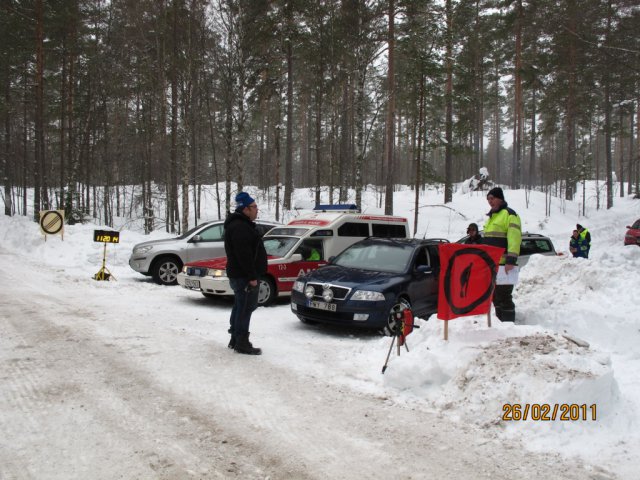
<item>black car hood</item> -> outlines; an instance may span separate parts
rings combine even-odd
[[[362,286],[367,285],[371,286],[378,285],[387,285],[390,280],[402,277],[402,273],[379,272],[375,271],[350,268],[333,265],[326,265],[304,276],[305,282],[327,283],[340,285],[348,287]]]

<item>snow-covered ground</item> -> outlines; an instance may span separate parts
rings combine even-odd
[[[625,227],[640,217],[640,200],[616,198],[613,210],[596,210],[592,188],[587,190],[587,216],[579,216],[581,197],[572,202],[552,197],[549,217],[545,215],[547,199],[542,193],[505,190],[506,199],[522,218],[523,230],[549,235],[562,257],[534,256],[522,271],[515,293],[517,324],[501,324],[495,317],[490,328],[484,316],[458,318],[449,323],[449,341],[443,340],[443,322],[433,316],[408,338],[409,350],[392,356],[385,374],[380,374],[391,340],[370,333],[302,325],[292,314],[286,302],[257,310],[252,319],[252,341],[264,350],[262,357],[247,359],[222,348],[216,358],[223,363],[229,354],[248,366],[238,374],[253,377],[256,361],[278,370],[281,386],[286,390],[326,385],[328,389],[353,392],[365,399],[454,422],[478,442],[521,444],[532,456],[559,455],[567,465],[581,465],[596,478],[636,479],[640,460],[640,318],[638,311],[640,248],[623,246]],[[91,240],[96,225],[65,226],[65,236],[42,238],[38,225],[22,217],[1,217],[0,242],[6,289],[13,292],[1,302],[0,369],[0,422],[5,432],[0,441],[0,478],[79,478],[99,453],[56,434],[36,442],[44,451],[30,459],[25,449],[35,441],[27,423],[21,433],[17,399],[39,394],[15,387],[15,378],[27,372],[15,366],[34,356],[27,347],[18,351],[8,325],[18,322],[17,311],[29,316],[29,304],[43,305],[37,298],[20,298],[20,291],[35,288],[62,297],[61,304],[90,318],[94,328],[111,337],[119,349],[143,349],[151,356],[162,350],[165,371],[174,371],[169,353],[175,349],[175,365],[181,365],[178,356],[205,341],[224,348],[230,303],[211,300],[178,287],[159,287],[127,266],[133,244],[149,239],[119,218],[120,243],[107,246],[107,266],[117,281],[97,282],[90,279],[101,266],[103,246]],[[455,240],[463,236],[470,221],[483,225],[488,206],[483,193],[457,192],[452,203],[442,205],[443,190],[429,189],[421,194],[417,235]],[[589,260],[575,259],[568,254],[569,237],[577,222],[591,230],[592,246]],[[336,466],[326,471],[322,451],[308,454],[305,475],[322,472],[333,478],[357,478]],[[413,228],[414,192],[405,188],[394,195],[395,215],[407,216]],[[56,475],[46,473],[37,457],[70,455],[68,449],[81,451],[86,463],[60,460]],[[87,438],[91,438],[91,420],[76,415],[48,418],[48,429],[68,432],[69,421],[88,428]],[[574,420],[540,421],[534,418],[545,405],[559,406],[558,419],[565,405],[574,405]],[[181,343],[175,346],[168,337],[159,344],[155,336],[144,332],[156,325],[179,332]],[[502,416],[512,404],[528,405],[528,420],[506,421]],[[379,198],[372,188],[364,193],[363,211],[382,214]],[[262,219],[273,219],[274,208],[258,190],[249,188],[259,202]],[[22,472],[6,467],[7,458],[24,458],[40,467]],[[534,478],[547,473],[530,468],[512,474],[502,463],[505,478]],[[293,205],[302,209],[313,207],[309,190],[297,190]],[[296,428],[309,429],[321,437],[326,426],[314,423],[313,412]],[[202,373],[181,372],[186,386],[202,382]],[[282,465],[273,478],[297,477],[292,465]],[[432,478],[411,468],[398,478]],[[138,330],[125,340],[116,338],[117,328]],[[257,411],[267,416],[279,414],[277,404]],[[575,478],[570,466],[554,478]],[[471,478],[462,471],[438,478]],[[184,478],[179,474],[165,469],[164,478]],[[141,357],[148,368],[161,367],[149,358]],[[80,365],[69,374],[82,377]],[[254,418],[257,425],[269,423],[266,418]],[[212,204],[203,208],[211,216],[215,210]],[[153,232],[152,238],[167,237],[163,232]],[[49,317],[63,314],[54,308]],[[141,471],[129,478],[146,477]],[[14,269],[8,277],[5,264]],[[301,433],[303,444],[311,438]],[[170,373],[152,370],[161,377]],[[98,477],[109,479],[108,470]],[[333,408],[352,408],[350,404]]]

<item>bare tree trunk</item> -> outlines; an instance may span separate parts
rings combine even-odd
[[[451,0],[446,0],[446,62],[446,83],[445,102],[446,106],[445,121],[445,135],[446,139],[445,152],[445,191],[444,202],[448,203],[452,201],[452,181],[453,183],[452,172],[453,167],[452,152],[453,108],[452,104],[453,84],[453,61],[452,57],[453,53],[453,12]]]
[[[568,88],[566,110],[566,127],[567,149],[566,172],[566,189],[565,198],[571,201],[574,197],[574,191],[576,175],[575,174],[575,157],[576,155],[575,134],[576,101],[575,96],[577,61],[576,44],[576,40],[573,35],[569,35],[568,71]],[[576,32],[576,17],[575,19],[576,6],[574,0],[569,0],[567,7],[569,31]]]
[[[494,112],[495,130],[496,157],[495,164],[495,177],[496,182],[501,182],[502,178],[501,149],[501,138],[500,93],[499,95],[500,87],[500,76],[498,70],[498,65],[496,61],[495,69],[496,67],[496,78],[495,83],[496,95]]]
[[[636,145],[635,168],[635,187],[636,195],[640,197],[640,95],[636,101]]]
[[[394,52],[395,48],[395,4],[394,0],[389,0],[388,9],[388,17],[389,21],[388,32],[388,91],[385,142],[385,158],[386,170],[385,193],[385,214],[389,215],[393,215],[394,175],[394,152],[395,102],[395,56]]]
[[[301,173],[298,179],[301,186],[307,187],[310,183],[310,177],[309,170],[310,166],[309,157],[309,134],[310,118],[308,108],[308,104],[309,98],[306,92],[302,94],[300,108],[298,113],[299,117],[299,123],[301,127],[300,136],[300,155]]]
[[[620,131],[618,139],[620,155],[619,158],[619,176],[618,180],[620,184],[620,197],[623,198],[624,196],[624,180],[625,176],[624,161],[624,144],[623,140],[624,126],[624,110],[621,106],[619,111],[620,119],[619,124]]]
[[[613,164],[611,150],[611,107],[610,78],[608,68],[605,68],[604,79],[604,92],[605,132],[605,148],[606,164],[607,206],[607,210],[613,207],[613,180],[612,176],[613,170]],[[605,45],[609,44],[611,25],[613,12],[612,11],[612,1],[608,0],[607,25],[605,39]]]
[[[44,81],[43,72],[44,68],[43,25],[43,0],[36,0],[36,67],[35,90],[35,136],[34,143],[35,147],[34,189],[34,220],[39,222],[39,213],[42,206],[46,209],[48,208],[48,203],[46,199],[46,185],[45,176],[46,172],[44,164],[44,134],[43,130],[44,126],[43,112],[44,108],[43,104],[44,100]]]
[[[320,169],[322,158],[322,119],[323,97],[324,94],[322,85],[324,72],[322,65],[320,68],[320,76],[318,89],[316,99],[316,113],[315,140],[316,154],[315,177],[315,201],[316,205],[321,203],[320,193],[321,183],[321,167]]]
[[[356,82],[357,86],[355,103],[356,105],[355,122],[356,134],[356,147],[354,173],[354,182],[356,197],[356,205],[360,208],[362,201],[363,178],[362,173],[364,158],[365,118],[364,112],[365,90],[365,76],[363,68],[359,67],[356,72],[357,78]]]
[[[274,156],[275,166],[274,170],[275,174],[276,196],[275,201],[276,205],[275,217],[276,221],[280,221],[280,198],[281,194],[280,173],[281,162],[280,159],[280,135],[281,129],[279,128],[281,121],[281,102],[279,101],[280,95],[278,95],[278,100],[276,103],[276,107],[277,117],[274,123]]]
[[[532,91],[532,101],[531,124],[530,152],[529,169],[529,177],[528,182],[529,188],[536,184],[536,182],[540,180],[537,175],[536,170],[536,108],[537,110],[536,101],[536,87],[534,81],[534,85]]]
[[[291,209],[291,199],[293,192],[293,124],[294,120],[293,115],[293,55],[291,37],[291,31],[293,28],[293,21],[290,2],[287,2],[286,15],[287,13],[287,24],[289,31],[286,41],[287,82],[287,137],[285,157],[285,173],[283,209]]]
[[[421,161],[422,163],[421,155],[423,124],[425,94],[425,75],[421,74],[418,121],[417,134],[417,151],[415,163],[415,191],[414,214],[414,236],[416,235],[418,226],[419,212],[419,205],[420,187],[422,182]]]
[[[514,74],[515,82],[515,116],[514,147],[514,163],[512,169],[512,177],[511,184],[515,189],[520,188],[520,182],[522,158],[523,117],[522,69],[522,1],[518,0],[517,4],[515,42],[515,70]]]
[[[634,117],[635,113],[634,102],[631,103],[629,119],[630,123],[629,130],[629,165],[627,185],[627,194],[630,195],[632,194],[632,190],[634,169],[634,152],[633,154],[634,146]]]
[[[4,147],[2,152],[0,152],[1,160],[2,182],[4,186],[4,211],[5,215],[10,216],[13,214],[12,189],[14,175],[10,175],[9,168],[9,162],[12,142],[10,114],[10,78],[7,73],[3,87],[6,110],[3,112],[4,116]]]

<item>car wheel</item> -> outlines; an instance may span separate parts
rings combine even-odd
[[[258,306],[267,306],[271,304],[274,300],[276,296],[276,288],[275,284],[272,279],[266,277],[262,277],[259,281]]]
[[[312,320],[301,317],[298,317],[300,321],[304,324],[309,325],[316,325],[319,323],[316,321]]]
[[[387,325],[383,330],[384,334],[390,336],[394,336],[398,334],[400,328],[402,328],[404,319],[404,310],[411,308],[410,302],[405,298],[398,298],[394,304],[391,308],[388,316]]]
[[[162,257],[155,261],[152,270],[152,275],[155,282],[161,285],[173,285],[177,284],[177,276],[182,267],[182,265],[180,261],[173,257]]]

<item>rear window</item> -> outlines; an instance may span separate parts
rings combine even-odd
[[[548,240],[544,239],[525,239],[527,240],[522,240],[520,252],[520,255],[528,255],[540,253],[545,253],[553,251],[551,244]]]
[[[407,237],[405,225],[389,224],[380,224],[372,223],[372,229],[373,233],[371,234],[375,237],[394,238],[403,238]]]

